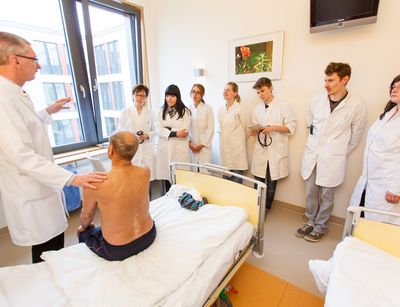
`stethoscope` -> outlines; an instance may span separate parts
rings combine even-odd
[[[264,135],[264,140],[262,140],[260,139],[260,135],[262,132],[262,130],[260,130],[257,135],[257,138],[259,143],[261,147],[265,148],[271,145],[272,143],[272,137],[269,135]],[[268,139],[269,137],[269,141],[268,143]]]
[[[259,143],[262,148],[265,148],[271,145],[272,143],[272,138],[271,136],[267,134],[266,136],[264,133],[264,140],[262,140],[260,139],[260,135],[262,132],[262,130],[260,130],[257,135],[257,139]],[[269,107],[266,103],[265,105],[265,109],[267,109]],[[269,137],[269,141],[268,143],[268,139]]]

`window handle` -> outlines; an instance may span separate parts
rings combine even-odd
[[[85,100],[86,96],[85,88],[82,84],[79,86],[81,93],[82,91],[82,95]]]
[[[96,92],[98,89],[97,77],[96,79],[95,77],[94,82],[94,83],[92,87],[93,87],[93,91]]]

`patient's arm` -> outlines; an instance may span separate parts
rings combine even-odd
[[[97,201],[95,196],[96,192],[96,191],[90,189],[84,188],[83,195],[83,202],[81,214],[80,218],[81,224],[78,229],[78,234],[83,231],[92,226],[92,221],[95,215],[95,211],[97,206]]]

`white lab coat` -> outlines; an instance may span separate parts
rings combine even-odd
[[[189,150],[189,138],[168,137],[171,131],[178,131],[186,128],[189,132],[191,117],[189,112],[186,108],[184,116],[178,119],[178,112],[171,118],[167,111],[165,120],[162,119],[162,110],[160,110],[156,127],[159,134],[158,142],[156,145],[156,180],[169,180],[169,162],[183,162],[190,163],[191,159]],[[172,128],[170,130],[166,128],[166,127]]]
[[[3,206],[6,220],[13,242],[18,245],[29,246],[43,243],[63,232],[67,226],[67,221],[61,195],[63,186],[71,178],[72,174],[66,170],[54,164],[51,146],[49,141],[45,123],[51,122],[51,118],[46,111],[36,112],[29,97],[19,86],[0,75],[0,187]]]
[[[247,136],[248,116],[246,111],[236,100],[228,111],[225,105],[218,110],[218,115],[220,139],[220,153],[221,165],[233,170],[247,170],[248,166],[247,155],[246,151],[247,147]]]
[[[199,153],[192,153],[192,162],[202,164],[208,163],[212,163],[212,143],[214,132],[214,117],[213,110],[211,106],[202,102],[200,102],[197,108],[193,105],[191,105],[190,109],[192,113],[191,132],[191,139],[193,143],[197,145],[202,144],[204,146]]]
[[[270,174],[272,180],[277,180],[286,177],[289,173],[288,136],[294,133],[296,126],[296,119],[294,113],[289,105],[285,102],[275,97],[269,104],[269,108],[265,108],[265,103],[261,102],[254,108],[252,120],[254,124],[259,124],[263,126],[272,125],[284,125],[289,129],[289,133],[272,132],[267,135],[267,144],[270,142],[269,135],[273,142],[264,149],[260,144],[257,135],[256,136],[252,158],[251,170],[252,174],[258,177],[265,178],[266,173],[267,163],[269,161]],[[260,133],[260,138],[263,139],[264,134]]]
[[[400,213],[400,204],[393,204],[386,201],[385,196],[387,191],[400,196],[400,116],[398,115],[391,119],[392,115],[397,111],[397,107],[395,107],[387,113],[382,120],[377,119],[369,130],[366,145],[364,152],[363,168],[362,173],[357,183],[351,198],[350,204],[357,207],[360,203],[361,196],[364,189],[366,190],[365,201],[365,207],[374,209],[383,210]],[[366,217],[371,219],[393,223],[400,224],[400,218],[398,218],[370,213],[366,213]]]
[[[341,184],[344,180],[347,156],[353,151],[360,142],[367,119],[367,111],[366,106],[361,98],[349,92],[346,98],[331,113],[329,100],[326,93],[314,97],[311,102],[310,108],[308,125],[314,124],[313,135],[309,134],[303,155],[301,170],[301,174],[304,180],[310,176],[315,166],[317,167],[316,172],[316,185],[327,187],[335,187]]]
[[[152,110],[144,106],[143,107],[141,113],[139,114],[136,107],[134,105],[130,105],[130,106],[122,110],[121,113],[119,123],[119,129],[123,129],[131,131],[135,133],[139,131],[143,131],[149,135],[149,139],[140,144],[136,153],[131,163],[142,166],[147,166],[151,172],[151,176],[150,180],[155,180],[155,155],[153,150],[153,146],[152,142],[155,135],[156,135],[154,114]]]

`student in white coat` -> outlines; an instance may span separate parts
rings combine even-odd
[[[61,167],[54,164],[52,150],[47,133],[46,124],[52,123],[50,115],[66,107],[65,104],[72,100],[68,98],[59,100],[54,104],[37,113],[28,95],[22,88],[25,83],[34,79],[36,72],[40,67],[36,55],[29,42],[19,36],[5,32],[0,32],[0,179],[0,191],[6,220],[11,237],[15,244],[23,246],[32,246],[32,259],[33,263],[42,261],[40,256],[43,251],[61,249],[64,245],[64,230],[68,227],[61,194],[64,185],[84,186],[92,188],[97,188],[90,182],[102,182],[107,176],[102,173],[95,173],[83,175],[75,175]]]
[[[308,128],[309,132],[303,156],[301,170],[302,177],[306,182],[306,211],[305,215],[308,221],[296,231],[296,235],[312,242],[316,242],[322,239],[327,233],[328,229],[327,224],[333,209],[335,188],[344,181],[347,157],[356,147],[360,142],[367,119],[367,111],[366,106],[362,99],[346,89],[352,71],[348,64],[340,63],[330,63],[325,70],[325,85],[326,93],[313,98],[310,107]]]
[[[190,134],[190,140],[189,145],[192,152],[192,162],[198,164],[212,163],[212,143],[214,132],[214,115],[212,107],[208,104],[206,104],[203,98],[205,93],[204,85],[199,84],[194,84],[190,92],[193,103],[190,107],[192,118]]]
[[[362,173],[354,190],[350,204],[354,206],[361,205],[367,208],[390,211],[396,213],[400,213],[400,207],[399,203],[400,197],[400,75],[397,75],[391,83],[390,88],[390,100],[385,107],[384,111],[369,129],[366,145],[364,153],[363,168]],[[387,215],[383,215],[365,212],[365,218],[392,223],[400,225],[400,218]]]
[[[158,117],[157,128],[159,134],[159,138],[156,151],[156,180],[163,180],[165,191],[168,191],[170,187],[169,166],[169,162],[185,162],[190,163],[191,159],[189,150],[189,137],[188,139],[191,117],[190,110],[185,106],[181,99],[179,87],[173,84],[167,87],[165,93],[165,98],[163,106]]]
[[[294,113],[291,108],[286,102],[274,97],[272,84],[270,79],[262,77],[253,86],[262,102],[257,105],[253,111],[252,122],[261,126],[256,129],[251,130],[250,135],[256,136],[252,158],[251,171],[255,179],[267,183],[266,208],[271,209],[272,204],[274,197],[278,180],[289,175],[289,163],[288,136],[294,133],[296,126],[296,119]]]
[[[132,91],[134,104],[129,106],[122,110],[118,126],[119,129],[132,131],[137,135],[139,142],[139,147],[132,161],[133,164],[141,166],[145,166],[149,168],[151,173],[150,181],[155,179],[155,158],[152,145],[152,141],[155,134],[155,121],[153,111],[145,105],[150,90],[144,85],[139,84],[134,87]]]
[[[246,154],[247,142],[247,137],[248,115],[246,111],[240,104],[240,97],[238,93],[238,85],[232,81],[226,84],[223,93],[223,97],[227,103],[218,110],[218,116],[220,135],[220,153],[221,165],[228,168],[231,171],[242,175],[244,171],[248,169],[247,152]],[[240,183],[243,181],[236,178],[223,176],[225,178]]]

